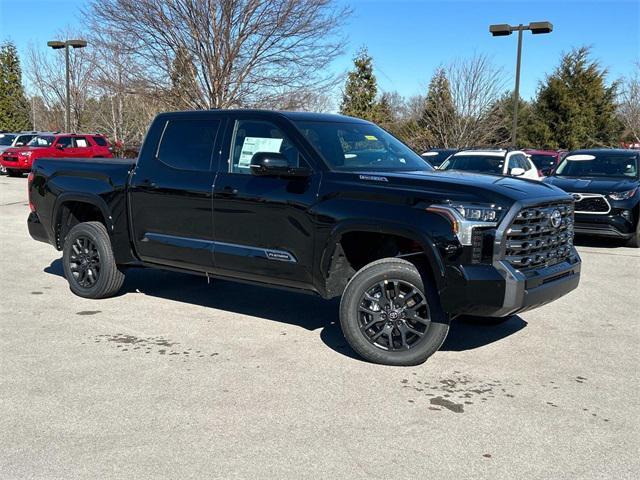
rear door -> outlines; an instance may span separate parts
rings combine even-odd
[[[213,265],[212,189],[214,177],[212,163],[216,163],[218,155],[216,145],[224,118],[208,112],[184,114],[162,115],[155,120],[147,137],[130,184],[130,215],[136,250],[141,259],[147,262],[201,271],[210,270]]]
[[[75,157],[92,157],[94,156],[91,144],[87,138],[83,136],[77,136],[73,138],[73,151],[72,155]]]

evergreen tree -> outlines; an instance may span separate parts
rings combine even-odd
[[[434,74],[430,82],[422,114],[418,123],[419,127],[423,130],[423,137],[431,146],[444,147],[450,147],[454,145],[455,141],[453,133],[454,131],[454,123],[456,119],[456,111],[451,92],[449,80],[444,69],[440,68]]]
[[[376,100],[377,94],[377,81],[373,71],[373,61],[366,48],[362,48],[358,53],[354,59],[354,69],[348,73],[347,79],[340,109],[340,113],[372,121],[375,121],[378,114],[378,105]]]
[[[537,145],[550,147],[571,149],[598,146],[610,146],[618,143],[623,128],[616,114],[617,82],[607,86],[607,71],[596,61],[590,59],[590,48],[582,47],[565,54],[558,67],[541,86],[538,92],[535,108],[535,119],[533,137]]]
[[[11,42],[7,42],[0,47],[0,130],[18,131],[30,129],[29,106],[22,83],[22,75],[20,63],[15,45]]]
[[[489,143],[492,145],[510,145],[512,136],[514,107],[513,92],[507,92],[493,105],[492,120],[496,125],[494,136]],[[520,98],[518,104],[517,146],[521,148],[530,147],[542,147],[546,145],[533,144],[536,142],[530,138],[543,135],[540,130],[541,126],[534,117],[533,105]]]

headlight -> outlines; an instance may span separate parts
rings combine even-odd
[[[497,225],[504,215],[504,211],[502,207],[494,205],[476,204],[446,204],[444,205],[435,205],[426,209],[429,211],[441,214],[451,221],[453,230],[462,245],[472,245],[473,227],[493,227]]]
[[[28,158],[31,157],[31,156],[33,152],[29,151],[25,151],[27,152],[20,152],[19,155],[24,156]]]
[[[636,192],[639,188],[637,187],[633,189],[628,191],[620,192],[614,192],[609,194],[609,198],[610,198],[617,201],[626,200],[634,196]]]

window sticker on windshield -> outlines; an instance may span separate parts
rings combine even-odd
[[[246,137],[243,143],[238,163],[238,167],[243,168],[249,168],[253,155],[258,152],[279,153],[283,139],[273,138],[251,137]]]
[[[365,138],[368,140],[372,141],[376,141],[379,139],[373,135],[365,135]]]

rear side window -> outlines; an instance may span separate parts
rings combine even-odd
[[[216,119],[199,120],[193,119],[173,119],[166,122],[157,153],[157,158],[163,163],[176,169],[206,171],[210,170],[211,159],[218,130],[221,122]]]
[[[83,137],[75,137],[75,146],[79,148],[86,148],[90,146],[88,141],[87,138]]]
[[[99,136],[93,136],[92,138],[98,146],[106,147],[108,144],[107,140],[103,137]]]

